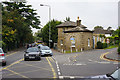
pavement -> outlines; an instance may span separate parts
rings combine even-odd
[[[21,48],[14,49],[10,51],[9,51],[5,54],[9,55],[10,54],[18,51],[28,49],[25,47],[19,47]]]
[[[120,54],[116,53],[118,52],[116,50],[115,52],[106,54],[104,57],[105,58],[111,60],[120,62]]]

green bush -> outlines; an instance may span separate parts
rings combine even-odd
[[[117,40],[116,39],[115,44],[119,44],[119,40]]]
[[[97,43],[97,48],[99,49],[103,49],[103,45],[99,40]]]
[[[109,47],[110,46],[114,45],[114,43],[109,43]]]
[[[118,50],[118,54],[120,54],[120,45],[119,43]]]
[[[101,43],[103,44],[103,48],[107,48],[107,43]]]

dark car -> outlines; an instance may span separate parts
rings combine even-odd
[[[25,52],[24,57],[25,62],[27,60],[36,59],[34,60],[38,59],[36,60],[41,60],[41,55],[39,49],[36,47],[32,47],[28,48]]]

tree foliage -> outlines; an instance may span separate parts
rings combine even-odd
[[[99,28],[103,29],[103,27],[101,26],[97,26],[93,28],[95,29]]]
[[[120,44],[120,27],[119,25],[118,34],[119,42]]]
[[[53,20],[47,23],[43,28],[41,31],[42,34],[41,34],[43,41],[47,43],[48,46],[49,40],[49,24],[50,22],[50,29],[51,27],[50,36],[51,36],[50,39],[52,40],[51,47],[53,47],[53,43],[56,43],[58,38],[58,29],[55,27],[60,24],[61,24],[61,21],[58,21],[53,19]]]
[[[63,21],[67,22],[65,21],[70,21],[70,17],[66,17],[66,20]]]
[[[22,2],[4,2],[2,3],[6,5],[5,8],[8,12],[9,12],[17,10],[18,11],[18,15],[19,13],[23,18],[24,16],[25,22],[26,22],[28,26],[32,26],[34,28],[40,29],[40,27],[38,26],[40,23],[39,18],[41,17],[37,16],[36,15],[38,14],[34,11],[37,11],[31,8],[32,6],[30,5],[26,5],[25,1],[24,3]]]
[[[2,36],[3,44],[4,42],[5,46],[3,46],[3,49],[9,50],[19,47],[23,46],[25,43],[29,43],[33,42],[34,39],[33,36],[32,32],[31,27],[35,28],[39,28],[39,24],[40,22],[34,11],[36,10],[29,8],[32,6],[30,5],[26,5],[25,3],[19,2],[21,3],[13,2],[14,3],[7,2],[3,2],[4,7],[3,5],[2,8]]]

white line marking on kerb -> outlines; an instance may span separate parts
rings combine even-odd
[[[60,71],[60,69],[57,70]]]
[[[61,75],[60,71],[59,73],[58,71],[58,75]]]
[[[63,76],[59,76],[59,79],[63,79],[64,77]]]
[[[74,79],[76,77],[71,76],[73,77],[70,77],[70,79]]]

